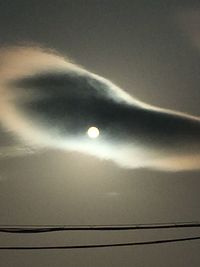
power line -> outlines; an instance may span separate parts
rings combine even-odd
[[[28,233],[46,233],[50,232],[67,231],[125,231],[129,230],[160,229],[183,228],[199,228],[200,226],[200,222],[178,222],[174,223],[163,223],[141,224],[127,224],[119,225],[121,224],[109,225],[16,225],[12,225],[8,226],[4,225],[0,225],[0,232],[11,233],[25,234]]]
[[[195,237],[190,237],[171,239],[164,239],[156,240],[144,241],[136,242],[118,243],[98,244],[79,245],[75,245],[55,246],[14,246],[0,247],[0,250],[63,250],[82,249],[92,249],[99,248],[118,247],[124,247],[137,246],[150,245],[154,245],[168,243],[183,242],[195,240],[200,240],[200,236],[193,236]]]

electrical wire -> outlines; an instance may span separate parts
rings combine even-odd
[[[118,247],[125,247],[136,246],[151,245],[155,245],[167,243],[183,242],[195,240],[200,240],[200,236],[196,236],[192,237],[179,238],[171,239],[164,239],[145,241],[134,242],[120,243],[116,243],[100,244],[96,244],[78,245],[74,245],[54,246],[8,246],[0,247],[0,250],[63,250],[82,249],[92,249],[99,248]]]
[[[175,223],[163,223],[141,224],[127,224],[119,225],[121,224],[109,225],[17,225],[19,226],[13,225],[8,226],[4,225],[0,225],[0,232],[9,233],[25,234],[42,233],[54,232],[65,231],[119,231],[138,230],[147,229],[145,230],[156,229],[161,229],[182,228],[199,228],[200,226],[200,222],[177,222]]]

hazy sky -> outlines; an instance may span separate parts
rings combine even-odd
[[[200,112],[199,106],[200,92],[199,88],[200,48],[200,6],[197,1],[154,1],[152,5],[149,1],[88,0],[62,1],[8,1],[0,1],[0,45],[22,43],[38,43],[57,50],[87,68],[113,81],[134,96],[150,104],[186,112],[198,116]],[[122,169],[110,162],[100,161],[91,157],[73,153],[47,152],[40,155],[34,155],[23,158],[0,160],[0,224],[104,224],[194,221],[200,220],[199,203],[200,171],[171,173],[145,170],[130,170]],[[140,247],[91,250],[27,252],[0,251],[1,266],[53,266],[139,266],[167,266],[178,267],[190,266],[198,267],[200,262],[199,249],[200,242],[196,241],[189,243]],[[72,233],[31,236],[22,236],[1,234],[0,239],[1,245],[28,245],[93,243],[142,240],[150,238],[173,237],[199,233],[195,230],[172,231],[101,234]],[[13,137],[2,132],[0,136],[0,145],[11,143]]]

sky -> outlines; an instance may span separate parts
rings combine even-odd
[[[199,116],[200,112],[199,106],[200,92],[199,88],[200,46],[200,32],[198,32],[200,20],[200,6],[197,1],[135,1],[101,0],[49,1],[0,1],[0,46],[20,44],[41,45],[58,51],[82,66],[110,80],[141,101],[164,108],[176,110]],[[79,153],[52,151],[46,151],[42,153],[15,158],[0,159],[0,224],[13,225],[36,224],[109,224],[196,221],[200,220],[199,205],[199,171],[170,172],[142,169],[134,170],[121,168],[109,161],[104,161]],[[30,252],[26,251],[0,251],[2,266],[118,266],[199,266],[199,240],[190,243],[158,245],[154,246],[91,250]],[[161,231],[94,234],[94,233],[69,233],[29,236],[1,234],[0,245],[18,245],[67,244],[128,241],[175,237],[198,234],[198,230]],[[11,133],[5,133],[1,128],[0,145],[12,144],[14,139]]]

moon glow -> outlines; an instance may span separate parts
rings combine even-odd
[[[99,135],[99,129],[95,127],[90,127],[87,132],[88,136],[93,139],[97,138]]]
[[[17,148],[12,151],[8,148],[0,149],[0,157],[17,156],[27,153],[27,147],[35,152],[48,149],[55,149],[75,151],[91,155],[106,160],[110,160],[124,168],[147,168],[168,171],[179,171],[200,169],[200,118],[183,113],[149,105],[134,98],[125,91],[110,81],[73,63],[61,55],[39,47],[14,46],[0,49],[0,124],[4,132],[11,132],[26,148],[22,151]]]

